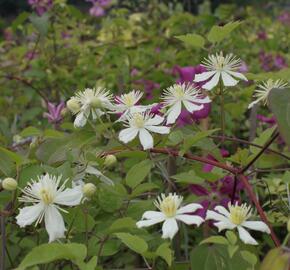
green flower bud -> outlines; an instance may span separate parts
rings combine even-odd
[[[95,108],[102,108],[102,102],[99,98],[95,97],[92,97],[90,101],[90,105]]]
[[[96,186],[94,184],[90,183],[86,183],[83,187],[83,192],[84,196],[89,198],[93,196],[95,194],[96,190]]]
[[[78,113],[80,110],[80,105],[78,101],[74,98],[72,98],[68,100],[66,104],[68,109],[73,113]]]
[[[68,114],[68,109],[67,108],[63,108],[61,111],[61,116],[64,117]]]
[[[113,166],[117,161],[117,159],[115,155],[107,155],[105,158],[104,165],[107,167]]]
[[[12,178],[5,178],[1,183],[4,190],[13,191],[17,188],[18,184],[16,180]]]

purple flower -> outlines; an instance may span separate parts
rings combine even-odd
[[[247,73],[249,69],[247,65],[244,61],[241,61],[241,64],[238,70],[239,72],[243,73]]]
[[[279,55],[279,54],[275,56],[274,55],[270,53],[266,53],[263,51],[262,50],[259,54],[259,58],[261,65],[262,69],[266,71],[279,70],[288,67],[286,60],[283,56]]]
[[[267,117],[263,115],[258,114],[257,117],[257,118],[260,122],[270,124],[270,126],[272,126],[276,124],[276,120],[274,116],[271,117]]]
[[[32,60],[36,58],[37,57],[37,53],[34,51],[27,51],[26,55],[25,53],[25,58],[29,60]]]
[[[111,4],[111,0],[87,0],[87,2],[91,2],[93,5],[90,9],[89,11],[90,15],[94,16],[95,17],[101,17],[105,15],[105,9]]]
[[[31,5],[32,8],[35,9],[35,10],[39,17],[40,16],[41,16],[46,12],[51,9],[51,8],[53,4],[53,0],[28,0],[28,4]]]
[[[290,23],[290,13],[289,11],[285,11],[283,12],[278,16],[278,20],[283,24],[289,25]]]
[[[286,60],[283,56],[279,55],[276,55],[274,59],[274,66],[278,68],[276,69],[280,69],[287,68],[288,66],[286,62]]]
[[[140,85],[144,88],[145,96],[146,94],[146,99],[150,100],[153,99],[154,95],[153,96],[154,90],[155,90],[160,88],[160,84],[155,82],[151,80],[144,79],[140,79],[133,82],[135,83],[133,84]]]
[[[268,37],[266,32],[264,31],[259,31],[257,34],[257,38],[260,40],[266,40]]]
[[[60,123],[62,121],[62,117],[61,113],[62,111],[65,107],[65,103],[63,101],[56,105],[50,102],[47,103],[48,114],[46,111],[43,115],[44,117],[48,119],[49,123],[56,125]]]

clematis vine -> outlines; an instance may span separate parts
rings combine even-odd
[[[177,221],[180,221],[188,225],[195,225],[199,226],[204,221],[201,217],[193,215],[186,213],[191,213],[203,207],[200,204],[192,203],[185,206],[181,207],[181,204],[183,200],[183,196],[179,196],[174,193],[169,193],[169,195],[162,194],[154,201],[154,205],[160,210],[158,211],[146,211],[143,215],[141,220],[136,223],[136,226],[139,228],[148,227],[155,224],[163,222],[162,229],[162,238],[168,238],[172,239],[178,231],[178,225]]]

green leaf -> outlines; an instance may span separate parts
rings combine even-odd
[[[132,250],[137,253],[141,254],[145,253],[148,249],[148,246],[144,239],[141,238],[137,236],[127,233],[116,233],[115,235],[127,246]]]
[[[181,173],[170,177],[177,180],[177,182],[183,183],[194,184],[199,184],[204,182],[204,178],[202,178],[196,175],[195,171],[191,170],[190,171]]]
[[[129,229],[136,228],[136,221],[129,217],[124,217],[126,218],[121,218],[114,221],[112,225],[108,229],[110,233],[120,231],[127,231]]]
[[[169,243],[166,242],[162,244],[157,248],[156,252],[156,256],[157,255],[164,259],[168,265],[169,266],[171,266],[173,259],[173,253],[169,246]]]
[[[260,270],[285,270],[289,269],[289,261],[290,257],[289,252],[285,252],[281,249],[283,248],[276,248],[271,250],[270,250],[264,259],[261,265]]]
[[[18,26],[20,25],[24,25],[23,24],[28,17],[29,17],[30,13],[26,12],[22,12],[22,13],[18,15],[16,19],[13,21],[11,26],[12,26],[13,31],[16,31]]]
[[[267,129],[260,134],[259,137],[254,139],[253,143],[262,146],[266,144],[271,137],[276,128],[275,126],[272,127]],[[250,146],[250,151],[254,154],[256,155],[261,149],[254,146]]]
[[[184,42],[185,45],[191,47],[203,48],[205,43],[205,42],[204,38],[200,35],[196,34],[188,34],[184,35],[176,36],[176,38]]]
[[[129,187],[134,188],[144,180],[151,170],[152,165],[152,161],[150,160],[145,160],[141,162],[132,167],[128,172],[126,178],[126,183]]]
[[[237,237],[234,232],[230,231],[227,231],[226,234],[226,236],[228,240],[231,245],[235,245],[237,242]]]
[[[289,133],[290,127],[290,89],[288,88],[286,89],[272,89],[268,97],[269,101],[269,105],[277,121],[279,130],[284,139],[286,143],[290,146],[290,131]]]
[[[216,244],[227,245],[229,244],[228,240],[224,237],[220,236],[211,236],[200,242],[200,246],[202,244],[208,244],[208,243],[212,244]]]
[[[49,15],[45,13],[41,16],[36,15],[32,15],[29,17],[32,24],[40,34],[41,36],[45,36],[46,35],[48,31],[49,19]]]
[[[42,134],[41,130],[40,130],[37,128],[31,126],[29,127],[28,127],[21,131],[21,133],[19,134],[22,138],[23,137],[38,136]]]
[[[23,270],[31,266],[48,263],[56,260],[63,259],[69,260],[73,262],[82,261],[85,259],[87,251],[85,245],[74,243],[67,244],[53,243],[43,244],[32,249],[25,257],[21,263],[16,270]]]
[[[175,145],[180,143],[184,139],[184,135],[183,135],[182,131],[178,130],[176,131],[174,131],[170,133],[168,137],[170,144],[171,145]]]
[[[143,193],[154,189],[158,189],[160,187],[153,183],[143,183],[139,185],[135,188],[130,196],[130,197],[134,197],[138,196]]]
[[[1,153],[5,155],[11,159],[11,160],[15,162],[17,166],[21,165],[24,161],[24,158],[20,155],[16,153],[2,147],[0,147],[0,153]]]
[[[251,266],[255,266],[256,265],[258,261],[256,256],[252,253],[246,250],[240,252],[243,259],[248,262]]]
[[[286,171],[283,176],[282,179],[282,181],[286,184],[290,184],[290,171]]]
[[[218,43],[222,41],[225,38],[235,29],[241,24],[239,21],[235,21],[237,22],[230,22],[223,26],[213,26],[207,36],[207,39],[212,43]]]

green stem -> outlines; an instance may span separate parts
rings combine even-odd
[[[283,242],[282,246],[286,246],[288,241],[290,237],[290,233],[288,233]]]

